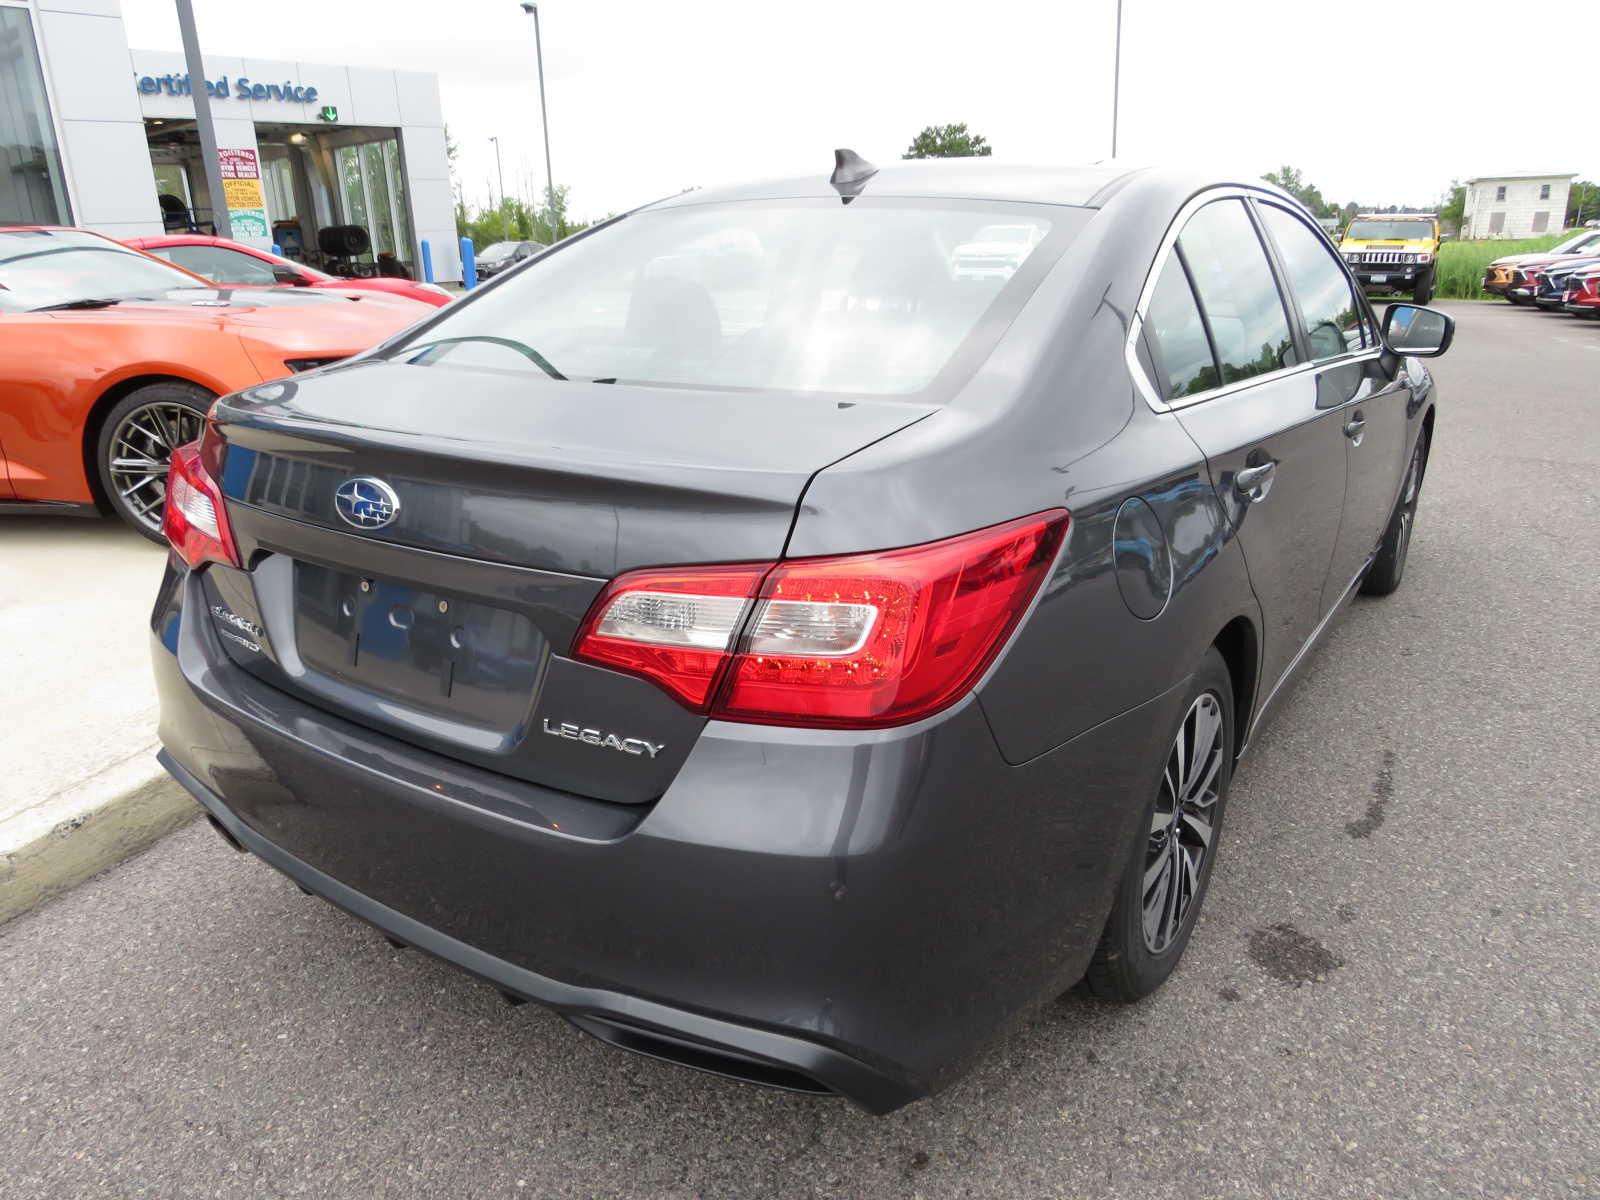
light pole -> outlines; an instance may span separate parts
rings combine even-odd
[[[1116,12],[1113,97],[1113,110],[1111,140],[1111,158],[1115,158],[1117,154],[1119,107],[1120,91],[1120,53],[1122,14],[1122,0],[1117,0]]]
[[[213,231],[218,237],[231,238],[232,234],[227,200],[221,176],[219,157],[202,59],[190,0],[175,0],[191,94],[194,102],[197,130],[211,207]]]
[[[547,175],[547,208],[553,209],[553,174],[551,170],[548,129],[548,118],[542,64],[542,45],[537,4],[527,0],[523,0],[521,7],[534,18],[538,73]],[[552,237],[557,236],[558,231],[552,227]]]
[[[505,198],[502,167],[499,141],[497,136],[492,136],[487,139],[494,143],[495,147],[497,170],[497,175],[499,182],[499,192],[501,206]]]

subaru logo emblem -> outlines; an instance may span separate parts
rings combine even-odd
[[[374,477],[355,477],[342,482],[334,493],[334,503],[339,516],[347,523],[363,530],[375,530],[389,525],[396,517],[400,509],[400,499],[388,484]]]

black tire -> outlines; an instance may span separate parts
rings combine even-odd
[[[1381,596],[1392,594],[1402,583],[1411,538],[1414,531],[1415,520],[1426,461],[1426,438],[1420,438],[1412,458],[1401,493],[1372,565],[1363,579],[1360,590],[1363,594]]]
[[[1435,288],[1435,280],[1436,268],[1431,268],[1418,277],[1414,285],[1413,302],[1419,305],[1427,305],[1432,300]]]
[[[98,480],[111,510],[144,536],[161,544],[161,520],[165,500],[167,467],[173,448],[199,436],[214,395],[199,385],[173,380],[142,386],[119,400],[105,416],[95,445],[95,463]]]
[[[1083,981],[1090,994],[1108,1001],[1133,1002],[1153,992],[1172,974],[1186,947],[1205,896],[1221,832],[1233,761],[1234,723],[1231,676],[1220,652],[1211,647],[1192,678],[1182,707],[1183,716],[1163,745],[1167,757],[1152,795],[1142,809],[1139,837],[1117,889],[1112,909]],[[1180,734],[1195,742],[1196,722],[1207,712],[1206,703],[1213,705],[1220,724],[1205,756],[1187,772],[1189,779],[1172,785],[1181,746]],[[1209,812],[1210,824],[1197,865],[1189,872],[1186,847],[1196,847],[1196,820],[1169,814],[1169,806],[1194,816]],[[1213,778],[1210,804],[1189,806],[1175,798],[1187,793],[1188,782]],[[1185,885],[1189,898],[1180,911],[1166,913],[1162,879]],[[1167,936],[1151,939],[1148,911],[1152,898]]]

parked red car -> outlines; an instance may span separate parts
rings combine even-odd
[[[436,284],[389,277],[345,278],[334,276],[281,256],[217,236],[177,233],[125,239],[126,244],[169,261],[214,283],[256,286],[329,287],[346,290],[387,292],[440,307],[449,302],[453,294]]]
[[[1582,269],[1569,276],[1563,298],[1563,309],[1572,314],[1591,317],[1600,317],[1600,266]]]

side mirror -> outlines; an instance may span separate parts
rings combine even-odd
[[[1388,306],[1383,320],[1383,335],[1386,345],[1396,353],[1418,357],[1437,357],[1445,353],[1453,339],[1455,323],[1452,317],[1438,310],[1411,304],[1398,303]]]
[[[1447,233],[1440,233],[1438,240],[1441,244],[1450,240],[1451,240],[1451,235]]]
[[[310,286],[312,280],[291,266],[280,264],[275,264],[272,269],[274,280],[279,284],[301,287]]]

